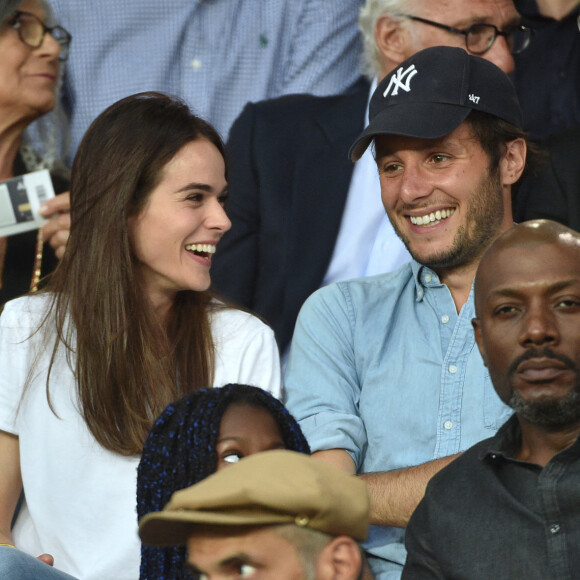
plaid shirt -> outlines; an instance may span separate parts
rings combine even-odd
[[[231,125],[246,103],[296,92],[306,92],[321,95],[339,93],[351,86],[360,75],[358,64],[360,44],[356,21],[362,0],[176,0],[162,2],[155,0],[95,0],[89,3],[81,0],[52,0],[57,19],[73,36],[65,83],[65,99],[71,114],[71,155],[75,152],[84,133],[93,119],[105,108],[122,97],[146,90],[156,90],[184,98],[195,112],[213,124],[225,139]]]

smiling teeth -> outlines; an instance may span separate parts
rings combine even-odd
[[[206,244],[193,244],[189,245],[185,245],[185,249],[189,251],[202,252],[203,252],[211,254],[215,253],[216,249],[216,245]]]
[[[445,210],[438,210],[429,214],[422,216],[410,216],[410,220],[412,224],[417,225],[430,225],[441,221],[451,216],[455,211],[455,209],[447,209]]]

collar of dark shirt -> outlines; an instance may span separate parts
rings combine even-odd
[[[502,460],[519,461],[515,458],[521,446],[521,429],[517,417],[514,413],[507,422],[502,425],[494,437],[490,438],[487,445],[482,449],[479,455],[480,460],[492,463]],[[580,433],[574,444],[559,453],[555,456],[561,459],[569,456],[575,460],[580,459]]]
[[[505,459],[514,457],[521,445],[521,431],[518,419],[514,413],[500,428],[492,438],[488,440],[488,444],[481,451],[479,455],[479,460],[496,461],[499,456]]]

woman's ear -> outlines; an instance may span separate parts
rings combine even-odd
[[[319,580],[357,580],[360,576],[362,565],[362,555],[359,547],[355,540],[347,536],[338,536],[331,541],[319,554],[316,564],[316,578]]]

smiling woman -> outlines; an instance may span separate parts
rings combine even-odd
[[[187,289],[202,291],[208,289],[210,284],[209,269],[211,265],[211,257],[220,238],[232,226],[224,211],[227,194],[224,159],[219,149],[205,138],[186,144],[164,168],[161,179],[148,198],[147,204],[138,215],[129,218],[129,230],[136,258],[141,266],[144,288],[157,309],[169,307],[176,291]]]
[[[56,567],[83,579],[136,578],[140,560],[134,504],[138,458],[156,416],[173,400],[199,389],[239,381],[261,386],[278,396],[280,392],[280,371],[277,347],[271,330],[253,316],[219,303],[209,292],[211,255],[230,224],[224,210],[227,186],[223,144],[215,130],[178,101],[157,93],[145,93],[125,98],[104,111],[89,128],[75,158],[71,178],[71,236],[64,255],[47,288],[37,294],[7,303],[0,319],[0,463],[8,468],[0,472],[0,542],[12,543],[34,557],[42,552],[53,553]],[[11,533],[10,523],[17,497],[23,487],[27,501]]]
[[[61,114],[51,112],[55,107],[63,62],[66,58],[71,37],[62,27],[52,25],[51,11],[45,0],[3,0],[0,4],[0,115],[0,181],[37,169],[46,168],[51,170],[55,191],[59,194],[68,188],[67,171],[58,160],[53,147],[57,131],[65,132]],[[14,235],[9,238],[0,238],[0,304],[24,293],[37,285],[39,275],[48,273],[55,267],[57,260],[52,252],[47,250],[42,269],[35,259],[43,250],[42,239],[34,231]],[[27,143],[25,130],[36,119],[40,124],[46,150],[40,158]]]

